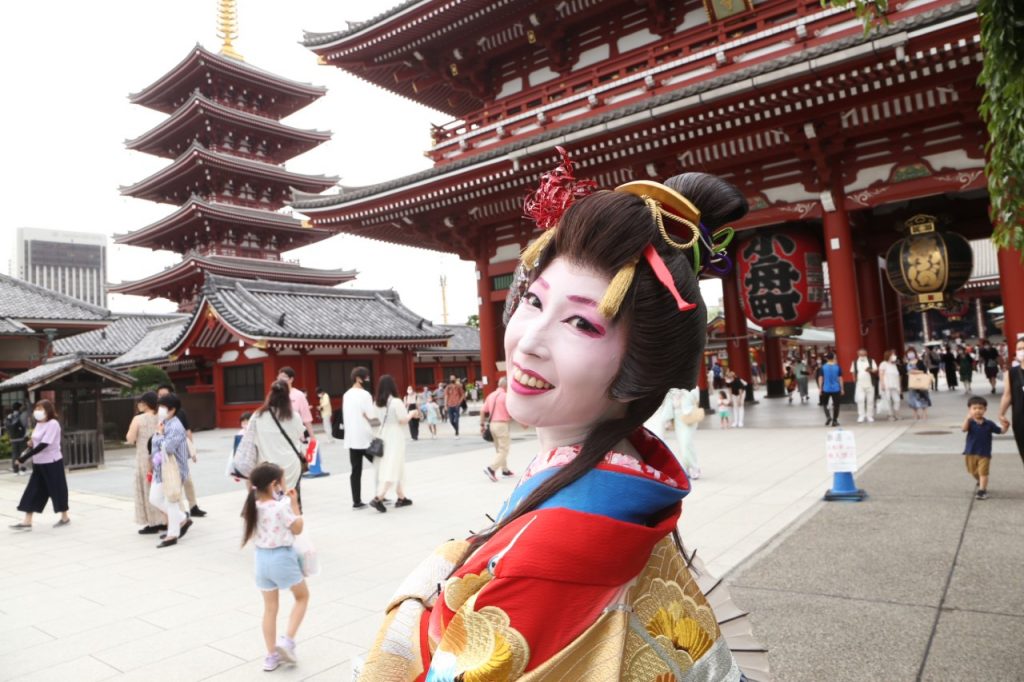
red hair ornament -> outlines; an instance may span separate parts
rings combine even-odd
[[[596,183],[592,180],[580,180],[575,177],[572,161],[564,147],[556,146],[561,162],[556,168],[542,175],[538,188],[526,197],[524,211],[544,232],[523,251],[506,306],[505,316],[506,322],[515,308],[513,297],[516,303],[522,292],[515,294],[515,290],[523,289],[526,282],[525,272],[537,267],[544,250],[553,238],[561,217],[571,204],[596,190]],[[658,183],[640,181],[622,185],[615,190],[633,194],[643,199],[648,206],[662,236],[669,245],[678,249],[692,248],[699,239],[699,211],[686,199],[674,191]],[[637,259],[620,269],[613,278],[598,308],[602,315],[612,319],[617,314],[634,277]],[[642,254],[659,281],[672,295],[679,311],[686,312],[695,309],[697,305],[682,298],[665,263],[652,245],[647,245]],[[676,243],[668,235],[663,223],[664,215],[691,228],[696,236],[687,244]]]

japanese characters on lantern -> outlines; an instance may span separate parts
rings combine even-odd
[[[775,230],[758,230],[738,247],[738,268],[745,310],[748,317],[762,327],[769,336],[798,335],[803,325],[811,321],[821,308],[824,298],[824,281],[822,267],[822,251],[818,237],[801,228],[783,228]]]
[[[891,246],[886,256],[886,274],[894,289],[910,299],[909,308],[918,311],[931,309],[948,310],[954,315],[961,304],[951,297],[969,278],[973,267],[973,253],[967,240],[959,234],[936,229],[936,217],[922,214],[913,216],[905,224],[908,235]]]

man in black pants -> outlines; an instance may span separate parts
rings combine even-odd
[[[351,374],[352,384],[350,389],[345,392],[342,399],[342,410],[345,427],[345,444],[349,451],[351,468],[350,483],[353,505],[353,509],[362,509],[367,506],[361,499],[361,482],[363,457],[372,464],[373,458],[366,452],[373,438],[372,421],[377,420],[372,397],[366,387],[369,386],[369,370],[365,367],[355,367]]]
[[[11,459],[13,472],[20,476],[27,469],[17,459],[26,448],[29,423],[27,411],[24,410],[21,402],[15,402],[5,420],[4,429],[11,441],[12,449]]]

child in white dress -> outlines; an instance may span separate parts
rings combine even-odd
[[[242,511],[244,522],[243,546],[253,539],[255,547],[255,575],[257,587],[262,591],[264,602],[262,629],[267,651],[263,670],[273,672],[282,662],[297,663],[296,648],[294,639],[308,607],[309,595],[298,556],[293,547],[295,536],[302,532],[304,523],[299,508],[296,489],[285,490],[284,470],[276,464],[265,462],[256,466],[249,476],[250,490]],[[287,634],[276,638],[279,595],[281,589],[290,589],[296,601],[288,621]]]

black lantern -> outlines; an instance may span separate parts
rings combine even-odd
[[[886,271],[890,284],[902,295],[912,299],[909,308],[916,311],[935,309],[942,310],[958,306],[952,296],[970,277],[973,264],[973,254],[969,242],[961,235],[936,229],[934,216],[916,215],[905,222],[908,235],[891,246],[886,257]]]

